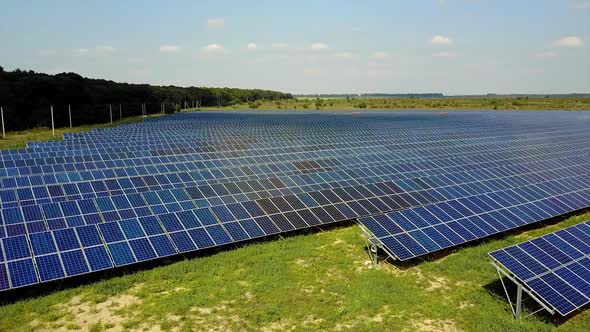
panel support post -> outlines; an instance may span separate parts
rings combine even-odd
[[[369,248],[368,247],[369,251],[373,265],[374,268],[378,268],[378,248],[375,244],[371,244]]]
[[[50,108],[51,118],[52,132],[52,136],[55,137],[55,132],[54,119],[54,115],[53,106],[52,104]]]
[[[7,138],[6,137],[5,131],[4,114],[2,106],[0,106],[0,114],[2,127],[2,131],[3,139]]]
[[[515,316],[516,318],[520,318],[522,307],[522,286],[523,285],[519,284],[517,286],[517,296],[516,303]]]
[[[71,106],[72,105],[68,104],[68,108],[69,120],[70,128],[72,128],[72,121]]]

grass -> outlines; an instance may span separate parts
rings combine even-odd
[[[541,313],[521,320],[515,320],[504,297],[494,269],[489,263],[488,252],[569,226],[590,218],[590,212],[555,224],[497,238],[461,248],[452,253],[404,265],[381,264],[378,268],[372,268],[365,250],[365,242],[358,227],[350,225],[321,232],[286,237],[278,240],[255,243],[203,257],[183,259],[179,261],[52,292],[48,295],[26,298],[0,307],[0,330],[71,329],[102,331],[112,329],[213,330],[291,330],[298,331],[327,330],[377,331],[391,330],[540,331],[586,331],[590,323],[590,312],[581,312],[567,319],[558,319]]]
[[[89,131],[95,128],[105,128],[136,122],[142,121],[146,118],[139,116],[125,118],[120,121],[114,121],[113,124],[108,123],[78,126],[72,128],[66,127],[55,129],[55,137],[52,136],[51,128],[38,128],[19,131],[10,131],[6,133],[6,139],[0,139],[0,149],[20,149],[25,148],[28,141],[42,141],[59,140],[63,139],[63,134],[67,132],[80,132]],[[151,117],[160,115],[150,115]]]
[[[313,110],[317,109],[328,110],[393,109],[444,109],[449,110],[453,109],[474,110],[490,109],[509,110],[590,110],[590,98],[559,98],[555,97],[541,98],[529,98],[525,97],[511,98],[460,98],[449,97],[445,98],[422,99],[408,98],[390,98],[370,99],[366,98],[350,99],[343,98],[327,99],[297,99],[278,101],[261,101],[254,103],[239,104],[220,108],[224,109],[255,109],[267,110],[286,109]],[[202,109],[220,109],[207,107]]]

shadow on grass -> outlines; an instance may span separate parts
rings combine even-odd
[[[546,310],[530,296],[523,292],[522,303],[522,312],[521,316],[525,318],[518,318],[521,319],[527,319],[526,316],[532,313],[542,321],[555,327],[562,325],[582,312],[584,310],[578,310],[565,317],[560,315],[559,313],[552,314]],[[510,311],[510,303],[507,298],[501,280],[498,278],[492,282],[483,286],[482,286],[489,295],[505,302],[507,311]],[[516,284],[515,284],[507,278],[504,278],[504,283],[512,304],[514,305],[516,300],[517,288]]]
[[[211,256],[221,252],[238,249],[249,245],[293,237],[311,234],[316,234],[325,231],[349,227],[355,224],[353,220],[337,222],[296,230],[294,230],[253,239],[195,251],[154,259],[149,261],[134,263],[127,266],[117,267],[101,271],[92,272],[82,275],[70,277],[53,281],[45,282],[21,288],[3,291],[0,300],[0,306],[11,304],[24,300],[34,299],[49,295],[57,291],[66,290],[93,283],[160,267],[175,263],[180,261]]]

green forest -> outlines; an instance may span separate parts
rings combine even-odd
[[[73,125],[100,123],[110,121],[112,108],[114,119],[142,115],[142,104],[144,104],[147,115],[162,112],[162,102],[166,112],[172,112],[178,108],[191,107],[197,105],[223,107],[261,100],[279,100],[292,98],[291,94],[267,90],[251,89],[195,87],[159,86],[144,84],[119,83],[107,80],[86,78],[74,73],[64,73],[53,75],[22,70],[6,71],[0,66],[0,105],[3,109],[6,130],[19,130],[38,127],[51,127],[50,106],[53,105],[54,111],[55,127],[69,126],[69,106],[71,110]]]

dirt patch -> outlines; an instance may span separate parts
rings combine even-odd
[[[356,331],[361,331],[367,329],[368,326],[380,326],[387,319],[397,318],[401,318],[404,314],[403,312],[393,313],[388,305],[384,305],[374,316],[366,316],[368,315],[357,316],[352,319],[345,321],[340,322],[335,325],[334,330],[341,331],[345,330]]]
[[[467,301],[461,301],[459,305],[459,309],[465,309],[470,308],[475,306],[474,304]]]
[[[441,277],[435,277],[432,279],[428,280],[429,286],[425,289],[430,292],[431,292],[439,290],[441,291],[445,291],[450,289],[449,285],[449,281],[447,278]]]
[[[266,326],[260,328],[260,331],[265,332],[286,331],[291,331],[295,329],[297,327],[291,325],[286,321],[282,322],[275,322],[271,323]]]
[[[333,245],[337,245],[341,244],[346,243],[346,242],[340,239],[338,239],[331,244]]]
[[[462,330],[457,327],[455,322],[449,319],[445,320],[423,319],[425,320],[415,320],[411,321],[412,328],[406,329],[404,330],[409,331],[432,332],[457,332]]]
[[[244,300],[245,298],[246,302],[248,302],[252,301],[255,297],[255,295],[248,291],[244,295]]]
[[[324,322],[324,319],[321,318],[315,315],[312,314],[305,317],[302,323],[302,325],[307,327],[316,326]]]
[[[196,329],[200,331],[218,332],[252,330],[249,322],[238,315],[236,308],[241,302],[233,300],[231,301],[223,301],[214,306],[208,307],[194,307],[184,316],[170,316],[168,320],[180,323],[180,330],[187,329]]]
[[[59,331],[68,331],[67,326],[80,326],[82,331],[86,331],[91,327],[99,324],[112,327],[109,331],[124,331],[123,324],[127,318],[120,313],[123,309],[133,306],[141,304],[141,300],[134,295],[128,294],[124,294],[112,297],[103,302],[95,304],[87,301],[83,301],[81,296],[73,297],[68,303],[57,305],[58,309],[63,310],[68,313],[65,317],[61,318],[55,322],[51,323],[51,329]],[[49,326],[43,326],[36,321],[35,325],[30,326],[45,330]]]
[[[374,268],[373,262],[370,260],[356,260],[354,263],[355,267],[355,271],[356,273],[360,273],[365,271],[370,270]]]
[[[304,287],[300,287],[301,291],[306,294],[311,294],[313,293],[315,289],[314,286],[302,286]]]
[[[305,259],[300,258],[296,260],[295,259],[294,263],[299,266],[302,267],[308,267],[310,266],[309,263],[304,260]]]

